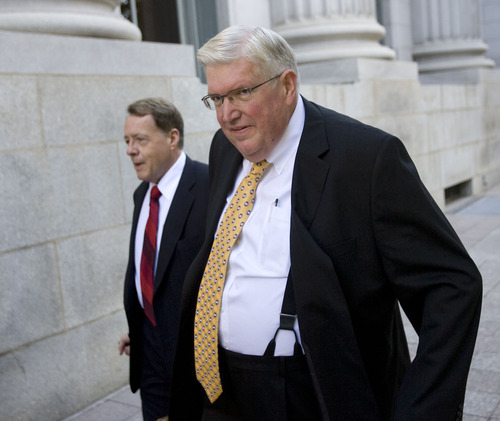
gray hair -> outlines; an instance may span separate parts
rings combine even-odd
[[[155,122],[156,126],[166,134],[170,133],[171,130],[175,128],[179,131],[179,137],[178,148],[183,149],[184,134],[183,130],[184,126],[182,115],[174,105],[168,101],[162,98],[145,98],[134,102],[127,107],[128,114],[142,117],[146,115],[151,115]]]
[[[197,54],[197,59],[204,68],[211,65],[230,64],[241,57],[257,66],[263,76],[269,78],[280,74],[286,70],[291,69],[298,75],[296,58],[292,49],[282,36],[268,29],[259,27],[243,26],[232,26],[225,29],[211,39],[200,48]]]

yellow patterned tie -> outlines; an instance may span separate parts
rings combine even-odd
[[[194,330],[194,344],[196,377],[203,387],[209,399],[213,404],[223,391],[220,378],[218,356],[218,331],[220,306],[229,255],[252,209],[258,184],[269,163],[264,160],[253,164],[249,174],[241,182],[224,214],[216,234],[200,286],[196,308]]]

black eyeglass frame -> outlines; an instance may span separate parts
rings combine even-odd
[[[201,99],[205,105],[209,109],[214,109],[208,99],[212,99],[212,103],[213,103],[215,108],[222,106],[225,98],[227,97],[229,99],[230,96],[237,91],[243,91],[248,90],[250,95],[248,99],[250,99],[252,92],[256,89],[280,77],[284,72],[283,72],[251,88],[239,88],[229,91],[226,95],[214,94],[209,94],[205,96]],[[220,105],[218,106],[215,105],[215,101],[212,98],[215,97],[220,97]],[[231,104],[234,102],[230,100]]]

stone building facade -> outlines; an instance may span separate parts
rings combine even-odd
[[[267,26],[281,33],[295,49],[300,65],[301,93],[309,99],[396,134],[403,140],[417,165],[422,178],[439,205],[444,208],[482,191],[500,180],[500,73],[494,62],[500,62],[499,33],[500,9],[497,0],[356,0],[214,0],[177,2],[180,45],[141,41],[141,31],[118,13],[119,0],[3,0],[0,4],[0,247],[0,403],[0,420],[59,420],[128,383],[128,360],[118,356],[116,341],[126,328],[122,304],[122,289],[132,212],[132,193],[138,183],[125,151],[123,128],[127,104],[142,97],[161,95],[174,102],[186,118],[185,150],[192,158],[207,161],[210,140],[218,125],[213,114],[204,109],[200,99],[206,92],[194,59],[196,47],[209,35],[201,17],[211,19],[213,31],[234,23]],[[213,6],[208,17],[202,7]],[[488,52],[489,38],[492,42],[491,56]]]

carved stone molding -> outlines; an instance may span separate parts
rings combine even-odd
[[[61,35],[132,40],[141,40],[141,33],[139,28],[121,16],[119,12],[120,0],[1,0],[0,5],[0,30]]]

